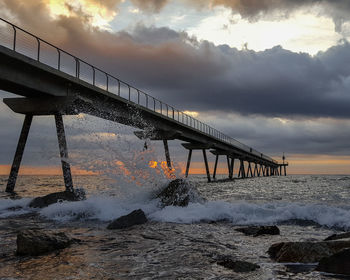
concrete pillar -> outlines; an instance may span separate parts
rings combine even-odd
[[[235,160],[232,156],[231,161],[231,166],[230,164],[231,170],[231,180],[233,178],[234,168],[234,160]]]
[[[6,188],[6,192],[14,192],[15,187],[18,174],[22,159],[24,150],[27,140],[31,125],[33,117],[33,115],[25,115],[25,117],[16,150],[12,165]]]
[[[188,160],[187,159],[186,171],[185,175],[186,179],[188,177],[190,165],[192,153],[192,149],[189,149]]]
[[[71,173],[70,165],[68,161],[68,152],[67,145],[64,128],[63,120],[62,115],[58,114],[55,117],[56,127],[58,139],[59,148],[61,160],[63,174],[65,186],[67,191],[73,192],[73,183]]]
[[[216,179],[217,166],[218,164],[219,155],[217,154],[216,156],[214,168],[213,175],[213,179]]]
[[[211,179],[210,174],[209,167],[206,154],[206,150],[204,149],[202,149],[204,161],[205,165],[206,171],[208,182],[211,182]]]
[[[246,177],[245,169],[244,162],[241,158],[240,162],[240,166],[239,177],[243,178],[247,178]]]
[[[165,151],[165,155],[167,163],[168,169],[170,170],[172,169],[170,155],[168,146],[168,142],[167,140],[163,140],[164,147]]]
[[[228,155],[226,156],[227,162],[229,177],[229,179],[232,179],[233,178],[232,167],[231,169],[230,159]]]

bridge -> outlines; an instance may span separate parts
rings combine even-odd
[[[215,180],[219,157],[222,156],[227,160],[228,179],[269,176],[286,175],[286,162],[280,163],[268,156],[228,136],[212,127],[165,103],[137,88],[102,70],[58,47],[5,20],[0,18],[0,89],[21,96],[17,98],[3,98],[4,103],[14,112],[25,115],[24,121],[6,188],[6,192],[14,192],[17,177],[32,121],[34,116],[51,115],[55,118],[57,134],[65,187],[67,191],[73,191],[73,186],[63,119],[62,115],[77,115],[81,113],[87,114],[140,129],[134,133],[138,138],[163,141],[168,169],[173,169],[167,141],[178,139],[185,142],[181,145],[188,151],[188,158],[186,168],[186,178],[189,173],[192,154],[193,150],[202,150],[208,182]],[[210,173],[207,156],[207,150],[215,156],[214,173]],[[234,165],[236,159],[239,164],[239,173],[234,177]]]

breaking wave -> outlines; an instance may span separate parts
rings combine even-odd
[[[350,229],[350,209],[317,204],[308,204],[275,202],[260,204],[256,203],[238,202],[210,201],[203,203],[191,203],[186,207],[182,207],[168,206],[164,208],[158,208],[159,200],[124,200],[113,197],[94,196],[83,201],[75,202],[63,202],[51,205],[47,208],[34,210],[28,207],[30,199],[22,199],[16,200],[0,199],[0,218],[5,218],[14,215],[18,215],[32,211],[37,211],[41,216],[45,218],[63,222],[73,220],[95,220],[106,222],[127,214],[136,209],[142,209],[146,214],[150,220],[161,222],[186,223],[191,223],[215,221],[225,221],[237,225],[248,225],[252,224],[256,225],[284,223],[291,220],[298,220],[311,221],[325,227],[333,228]]]

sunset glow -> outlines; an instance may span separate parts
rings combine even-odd
[[[54,19],[60,16],[64,16],[68,17],[77,15],[78,13],[82,13],[87,16],[88,19],[92,26],[97,27],[104,29],[109,28],[109,22],[117,15],[116,11],[109,9],[100,2],[91,0],[72,0],[68,1],[62,0],[46,0],[51,14]]]

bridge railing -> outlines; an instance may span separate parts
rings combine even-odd
[[[143,107],[160,114],[165,117],[192,128],[223,142],[229,144],[263,159],[277,164],[277,161],[228,136],[206,124],[144,92],[112,75],[75,56],[23,29],[1,18],[0,19],[0,45],[27,56],[53,68],[63,72],[108,92],[116,95],[124,99],[131,104]]]

